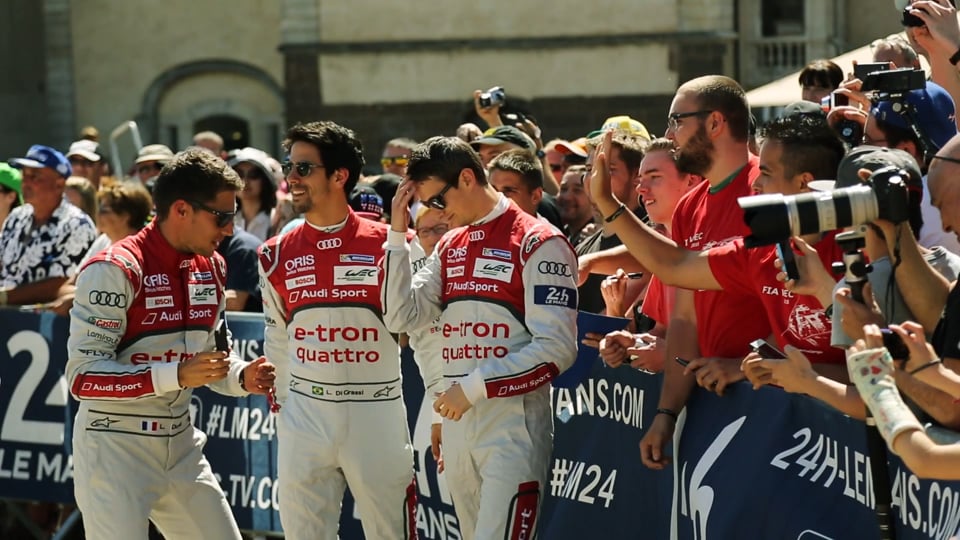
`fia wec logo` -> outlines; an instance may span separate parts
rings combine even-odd
[[[482,278],[498,280],[506,283],[510,283],[512,279],[514,268],[514,264],[494,259],[477,258],[475,262],[472,276],[476,278]]]

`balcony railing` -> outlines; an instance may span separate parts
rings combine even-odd
[[[742,43],[742,54],[740,67],[742,82],[749,87],[761,85],[782,76],[801,69],[812,59],[832,56],[832,44],[825,40],[815,40],[802,36],[762,38]]]

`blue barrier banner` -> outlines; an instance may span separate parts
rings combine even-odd
[[[21,313],[13,310],[0,310],[0,381],[0,498],[69,502],[73,500],[73,462],[63,443],[68,419],[66,404],[69,398],[63,374],[66,358],[65,346],[69,321],[50,314]]]
[[[643,466],[640,460],[639,442],[646,428],[653,419],[659,397],[662,377],[645,374],[629,367],[608,368],[595,356],[588,377],[576,388],[554,388],[552,398],[555,416],[553,467],[547,486],[540,530],[542,538],[668,538],[668,521],[672,491],[672,477],[669,470],[653,471]]]
[[[811,399],[768,387],[755,392],[745,383],[735,384],[721,397],[696,389],[688,405],[672,470],[652,471],[640,464],[638,442],[655,415],[662,378],[627,368],[610,369],[595,358],[586,378],[577,387],[553,389],[555,421],[554,451],[540,526],[541,539],[610,538],[766,538],[812,540],[878,537],[864,426]],[[64,377],[68,320],[50,315],[0,309],[0,477],[0,498],[68,502],[74,501],[69,439],[75,401],[70,398]],[[199,388],[191,400],[191,421],[208,436],[205,452],[242,530],[280,532],[278,506],[283,495],[277,484],[275,420],[261,395],[238,399]],[[419,492],[417,526],[421,539],[461,539],[444,475],[438,475],[430,449],[431,396],[426,395],[409,347],[401,355],[404,393],[414,449],[414,469]],[[960,482],[918,480],[894,455],[889,466],[898,539],[950,538],[960,530]],[[261,315],[228,314],[234,349],[245,361],[262,355],[263,324]],[[349,492],[344,499],[340,535],[345,540],[364,538]]]
[[[676,463],[678,509],[674,520],[679,538],[770,538],[807,540],[822,539],[877,538],[880,534],[874,511],[873,485],[864,423],[847,417],[811,399],[787,394],[769,386],[754,392],[747,383],[738,383],[720,396],[697,389],[688,405]],[[957,532],[960,519],[960,483],[919,481],[894,458],[889,466],[898,539],[950,538]]]

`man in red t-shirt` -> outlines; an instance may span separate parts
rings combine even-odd
[[[790,343],[804,349],[829,349],[829,326],[825,335],[819,327],[829,323],[816,299],[784,295],[773,265],[774,248],[745,251],[742,237],[749,234],[736,198],[753,194],[753,180],[761,191],[789,193],[804,191],[808,182],[818,177],[833,176],[844,148],[821,119],[782,120],[809,128],[805,130],[792,126],[791,143],[804,142],[817,125],[825,144],[812,144],[814,157],[798,162],[798,153],[785,148],[786,142],[771,138],[762,163],[747,152],[746,102],[737,83],[724,77],[703,77],[681,86],[672,105],[667,136],[675,139],[688,166],[699,167],[708,180],[684,196],[674,214],[673,237],[676,245],[656,236],[638,221],[617,216],[618,202],[605,191],[599,164],[590,189],[603,216],[607,216],[634,256],[668,284],[700,290],[677,289],[667,340],[667,359],[677,356],[691,360],[686,369],[668,361],[658,413],[641,443],[642,460],[648,467],[660,469],[668,464],[662,448],[672,437],[676,415],[685,403],[695,382],[722,395],[725,386],[744,378],[739,366],[754,339],[768,337],[772,328],[780,346]]]

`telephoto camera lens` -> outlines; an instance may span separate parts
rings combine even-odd
[[[779,194],[769,194],[738,198],[738,203],[744,211],[744,219],[752,234],[745,239],[745,246],[752,247],[773,244],[790,237],[834,230],[871,221],[879,217],[877,199],[871,186],[865,184],[826,192],[813,192],[790,196]]]

